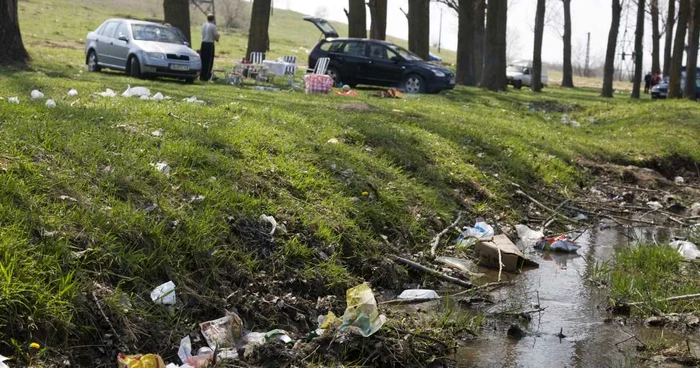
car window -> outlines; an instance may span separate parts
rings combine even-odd
[[[365,44],[361,42],[348,42],[345,45],[344,49],[343,47],[343,53],[347,55],[354,56],[364,57],[365,55]]]
[[[108,37],[113,37],[115,31],[118,24],[117,22],[108,22],[103,28],[100,33],[100,35]]]
[[[389,60],[388,49],[382,45],[378,44],[370,44],[369,47],[369,57],[373,58],[374,59],[385,60]]]
[[[328,42],[325,42],[320,45],[319,49],[323,51],[329,51],[330,48],[332,43]]]
[[[183,44],[187,41],[180,36],[180,33],[171,27],[147,24],[132,24],[131,26],[134,40],[162,42],[166,43]]]
[[[126,37],[127,39],[129,38],[128,31],[128,26],[124,23],[119,23],[119,24],[116,30],[115,37],[115,38]]]
[[[343,42],[339,41],[336,41],[332,42],[330,47],[329,48],[328,52],[332,52],[336,53],[341,52],[342,46],[343,46]]]
[[[413,61],[418,61],[422,60],[421,58],[409,51],[401,47],[394,44],[389,43],[387,46],[390,50],[394,51],[406,60]]]

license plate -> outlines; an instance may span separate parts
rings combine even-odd
[[[190,67],[188,65],[172,64],[171,63],[170,68],[171,70],[182,71],[189,71],[190,69]]]

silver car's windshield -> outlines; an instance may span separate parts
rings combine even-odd
[[[399,46],[392,44],[388,44],[390,45],[387,45],[390,49],[398,54],[405,59],[411,61],[418,61],[422,60],[421,58],[407,50]]]
[[[135,40],[145,41],[166,42],[164,43],[183,44],[186,42],[179,34],[175,28],[145,24],[132,24],[132,32]]]

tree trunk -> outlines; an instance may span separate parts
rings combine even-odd
[[[349,11],[348,16],[349,38],[367,38],[366,21],[366,11],[365,4],[364,0],[349,0]]]
[[[615,59],[616,47],[620,23],[622,8],[621,0],[612,0],[612,17],[611,26],[609,32],[606,54],[604,69],[604,73],[603,86],[601,96],[611,98],[613,97],[613,81],[615,70]]]
[[[409,0],[408,23],[408,34],[409,50],[425,60],[429,60],[430,36],[430,7],[429,0]]]
[[[477,85],[483,76],[485,45],[486,0],[474,0],[476,3],[475,7],[474,18],[471,23],[474,29],[475,38],[474,45],[475,43],[474,51],[471,55],[472,59],[471,63],[473,70],[473,85]]]
[[[186,37],[187,41],[191,44],[191,30],[190,23],[189,0],[163,0],[164,18],[164,22],[169,24],[181,30]]]
[[[266,52],[268,49],[268,31],[271,7],[271,0],[254,0],[253,2],[250,25],[248,39],[248,44],[246,54],[246,58],[249,58],[252,52]]]
[[[684,98],[692,100],[697,100],[696,86],[697,72],[698,51],[700,32],[700,0],[693,0],[691,6],[692,10],[690,14],[690,18],[688,24],[688,45],[685,82]]]
[[[541,78],[542,80],[542,49],[545,13],[545,0],[537,0],[534,36],[534,47],[532,69],[532,91],[537,92],[541,92],[542,88]]]
[[[572,0],[562,0],[564,11],[564,30],[563,41],[564,45],[563,68],[562,87],[574,88],[573,78],[572,57],[572,25],[570,4]]]
[[[506,39],[507,17],[507,0],[488,0],[486,34],[484,52],[484,60],[483,73],[481,81],[481,86],[493,91],[505,90],[507,86],[507,81],[505,72],[506,66]]]
[[[653,75],[661,73],[660,58],[660,38],[661,38],[659,26],[659,0],[651,0],[650,6],[652,22],[652,66],[651,70]]]
[[[369,7],[371,16],[370,35],[371,39],[386,40],[387,9],[388,5],[387,0],[370,0],[367,4]]]
[[[690,0],[680,0],[678,16],[678,20],[674,42],[673,55],[671,60],[670,79],[668,90],[668,98],[678,98],[682,97],[681,84],[683,57],[687,25],[690,9]]]
[[[645,0],[638,0],[637,18],[635,36],[635,68],[634,73],[633,88],[631,97],[634,98],[639,99],[643,73],[643,50],[644,30],[646,10],[645,7]]]
[[[668,8],[667,19],[665,29],[665,43],[664,54],[663,71],[663,75],[666,76],[670,75],[671,67],[671,61],[673,45],[673,34],[675,18],[675,6],[676,0],[668,0]]]
[[[30,60],[30,58],[23,44],[19,25],[18,14],[17,0],[0,0],[0,46],[0,65],[25,64]]]

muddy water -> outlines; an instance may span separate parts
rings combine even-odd
[[[594,264],[613,260],[616,251],[630,246],[629,236],[650,242],[655,239],[660,242],[669,235],[649,229],[630,230],[627,237],[618,229],[599,230],[595,229],[587,231],[577,242],[583,247],[575,254],[557,254],[545,255],[536,251],[525,251],[529,257],[539,263],[540,268],[526,271],[519,275],[509,275],[515,282],[514,286],[494,292],[495,305],[488,311],[520,311],[536,308],[537,303],[546,310],[538,314],[534,314],[529,326],[522,326],[528,335],[518,340],[507,337],[505,331],[485,331],[481,337],[467,346],[459,349],[455,358],[461,367],[636,367],[639,363],[634,361],[637,342],[633,340],[620,344],[618,349],[615,344],[628,339],[632,333],[645,342],[658,341],[661,336],[667,339],[681,341],[679,337],[669,331],[636,325],[623,326],[619,323],[605,323],[604,319],[611,317],[605,310],[606,302],[606,292],[591,285],[586,279]],[[490,270],[486,277],[491,281],[498,276]],[[557,337],[561,330],[566,337]]]

